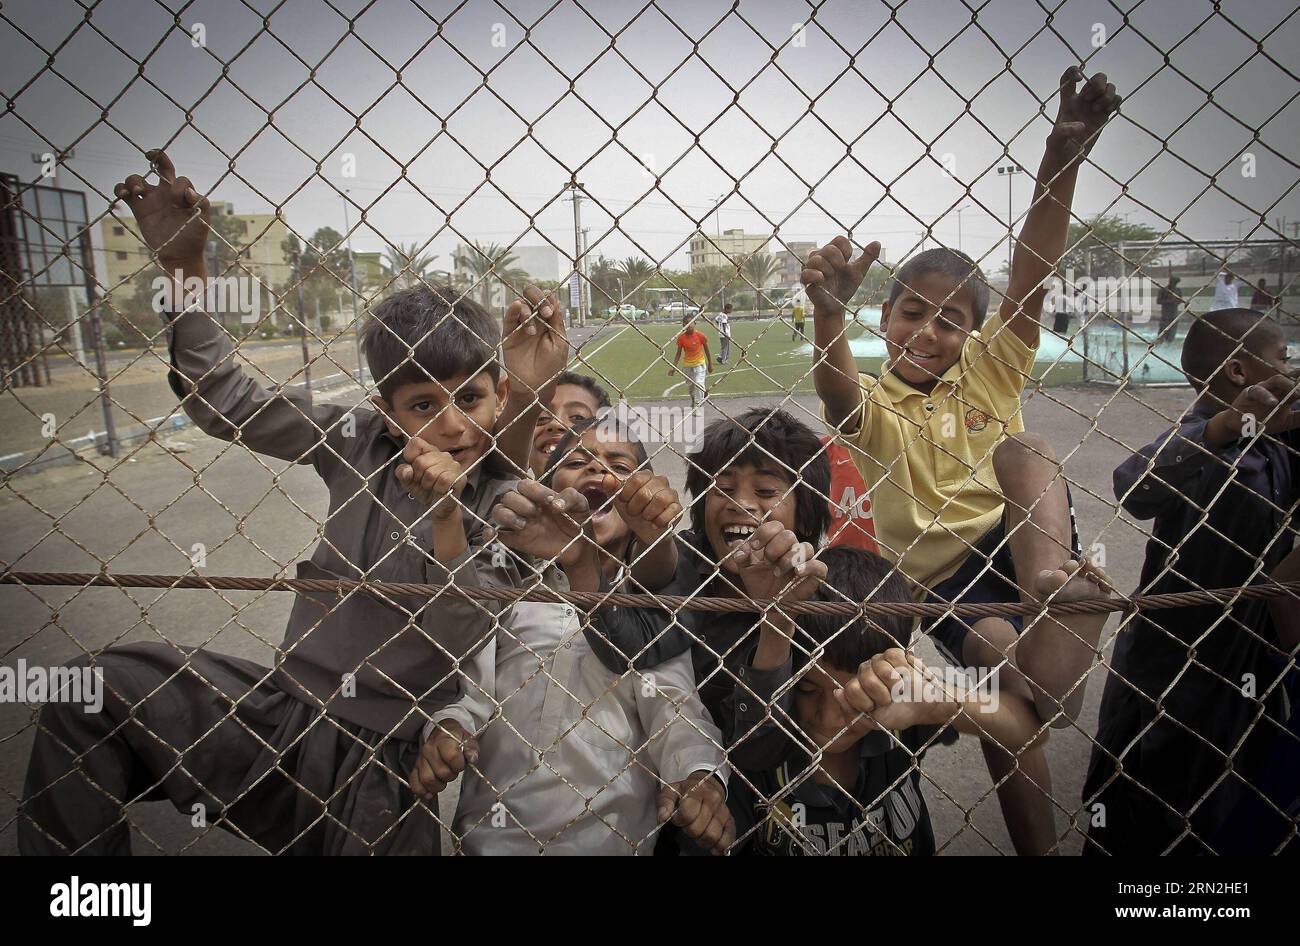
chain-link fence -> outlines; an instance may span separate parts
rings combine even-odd
[[[1274,853],[1294,845],[1300,801],[1294,517],[1300,485],[1288,344],[1295,334],[1295,72],[1296,11],[1283,4],[908,3],[303,3],[124,8],[111,4],[11,5],[0,11],[6,54],[0,324],[3,495],[0,837],[8,851],[359,853]]]

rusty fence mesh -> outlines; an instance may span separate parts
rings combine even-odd
[[[1300,806],[1295,537],[1300,468],[1287,345],[1296,336],[1296,288],[1296,10],[1283,3],[551,2],[244,3],[15,3],[0,9],[4,56],[0,236],[0,602],[0,850],[29,852],[392,853],[1275,853],[1294,846]]]

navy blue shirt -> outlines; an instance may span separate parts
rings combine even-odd
[[[1285,727],[1290,712],[1283,679],[1287,662],[1263,600],[1240,601],[1226,610],[1217,604],[1142,612],[1119,633],[1101,706],[1098,732],[1083,796],[1086,807],[1099,800],[1107,804],[1106,827],[1094,827],[1088,835],[1111,853],[1163,852],[1177,840],[1181,850],[1204,850],[1195,836],[1179,838],[1189,823],[1195,835],[1206,839],[1243,797],[1259,765],[1259,746],[1272,743]],[[1114,473],[1115,495],[1134,518],[1155,520],[1137,593],[1154,594],[1261,584],[1292,548],[1300,477],[1296,432],[1240,440],[1216,451],[1205,444],[1205,426],[1218,410],[1198,404],[1176,427],[1125,461]]]

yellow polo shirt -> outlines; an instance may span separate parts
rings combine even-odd
[[[876,534],[882,553],[899,564],[904,574],[929,588],[953,574],[965,559],[972,545],[1001,520],[1004,501],[991,466],[994,449],[1007,435],[1023,432],[1020,397],[1035,360],[1035,353],[995,316],[989,317],[982,328],[968,337],[958,362],[945,373],[929,393],[915,389],[888,371],[879,378],[860,373],[863,398],[855,433],[840,435],[871,492]]]

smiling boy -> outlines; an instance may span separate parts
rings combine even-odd
[[[554,393],[550,401],[541,411],[534,427],[529,462],[530,472],[539,477],[546,468],[550,456],[556,445],[576,427],[595,417],[601,409],[611,407],[608,392],[594,378],[565,370],[555,380]]]
[[[801,276],[814,307],[816,364],[814,374],[826,421],[849,443],[872,495],[877,539],[883,552],[939,602],[1067,601],[1102,594],[1099,576],[1089,563],[1075,561],[1073,522],[1064,478],[1045,439],[1024,433],[1020,397],[1034,365],[1045,286],[1065,248],[1077,172],[1120,97],[1100,73],[1084,83],[1081,71],[1072,66],[1061,78],[1059,110],[1037,176],[1035,195],[1014,252],[1006,294],[997,313],[986,321],[989,290],[977,264],[963,253],[941,248],[916,254],[897,270],[880,319],[889,361],[879,378],[859,373],[845,335],[845,308],[881,249],[873,242],[857,260],[843,236],[811,255]],[[1055,617],[1036,615],[1022,638],[1020,621],[991,617],[968,624],[950,615],[923,625],[954,661],[964,666],[1004,667],[1002,686],[1033,702],[1043,722],[1067,726],[1077,713],[1106,614]],[[1007,775],[999,796],[1018,851],[1048,851],[1055,833],[1045,793],[1050,791],[1050,774],[1041,752],[1015,760],[984,744],[995,783]]]
[[[166,641],[115,646],[82,661],[102,671],[107,693],[103,712],[93,715],[47,706],[33,746],[19,822],[19,846],[24,853],[130,853],[129,824],[122,809],[136,800],[169,800],[189,819],[201,809],[209,820],[276,853],[439,853],[436,816],[416,804],[404,777],[418,756],[421,727],[457,694],[458,666],[506,615],[506,607],[451,595],[298,593],[273,667]],[[523,390],[549,395],[546,382],[562,369],[565,345],[559,303],[535,290],[507,310],[507,337],[485,310],[450,287],[421,285],[389,296],[372,310],[363,343],[378,393],[359,405],[332,404],[290,387],[260,385],[240,367],[233,341],[212,316],[193,305],[169,314],[170,385],[194,424],[205,433],[271,459],[274,473],[293,463],[313,467],[328,491],[328,509],[311,559],[297,563],[296,577],[468,587],[516,586],[521,578],[510,560],[486,548],[489,509],[514,484],[493,432],[508,409],[511,384],[496,353],[500,344]],[[209,204],[162,152],[150,152],[160,183],[133,174],[115,188],[166,271],[204,279]],[[518,430],[532,433],[526,404],[517,404]]]

